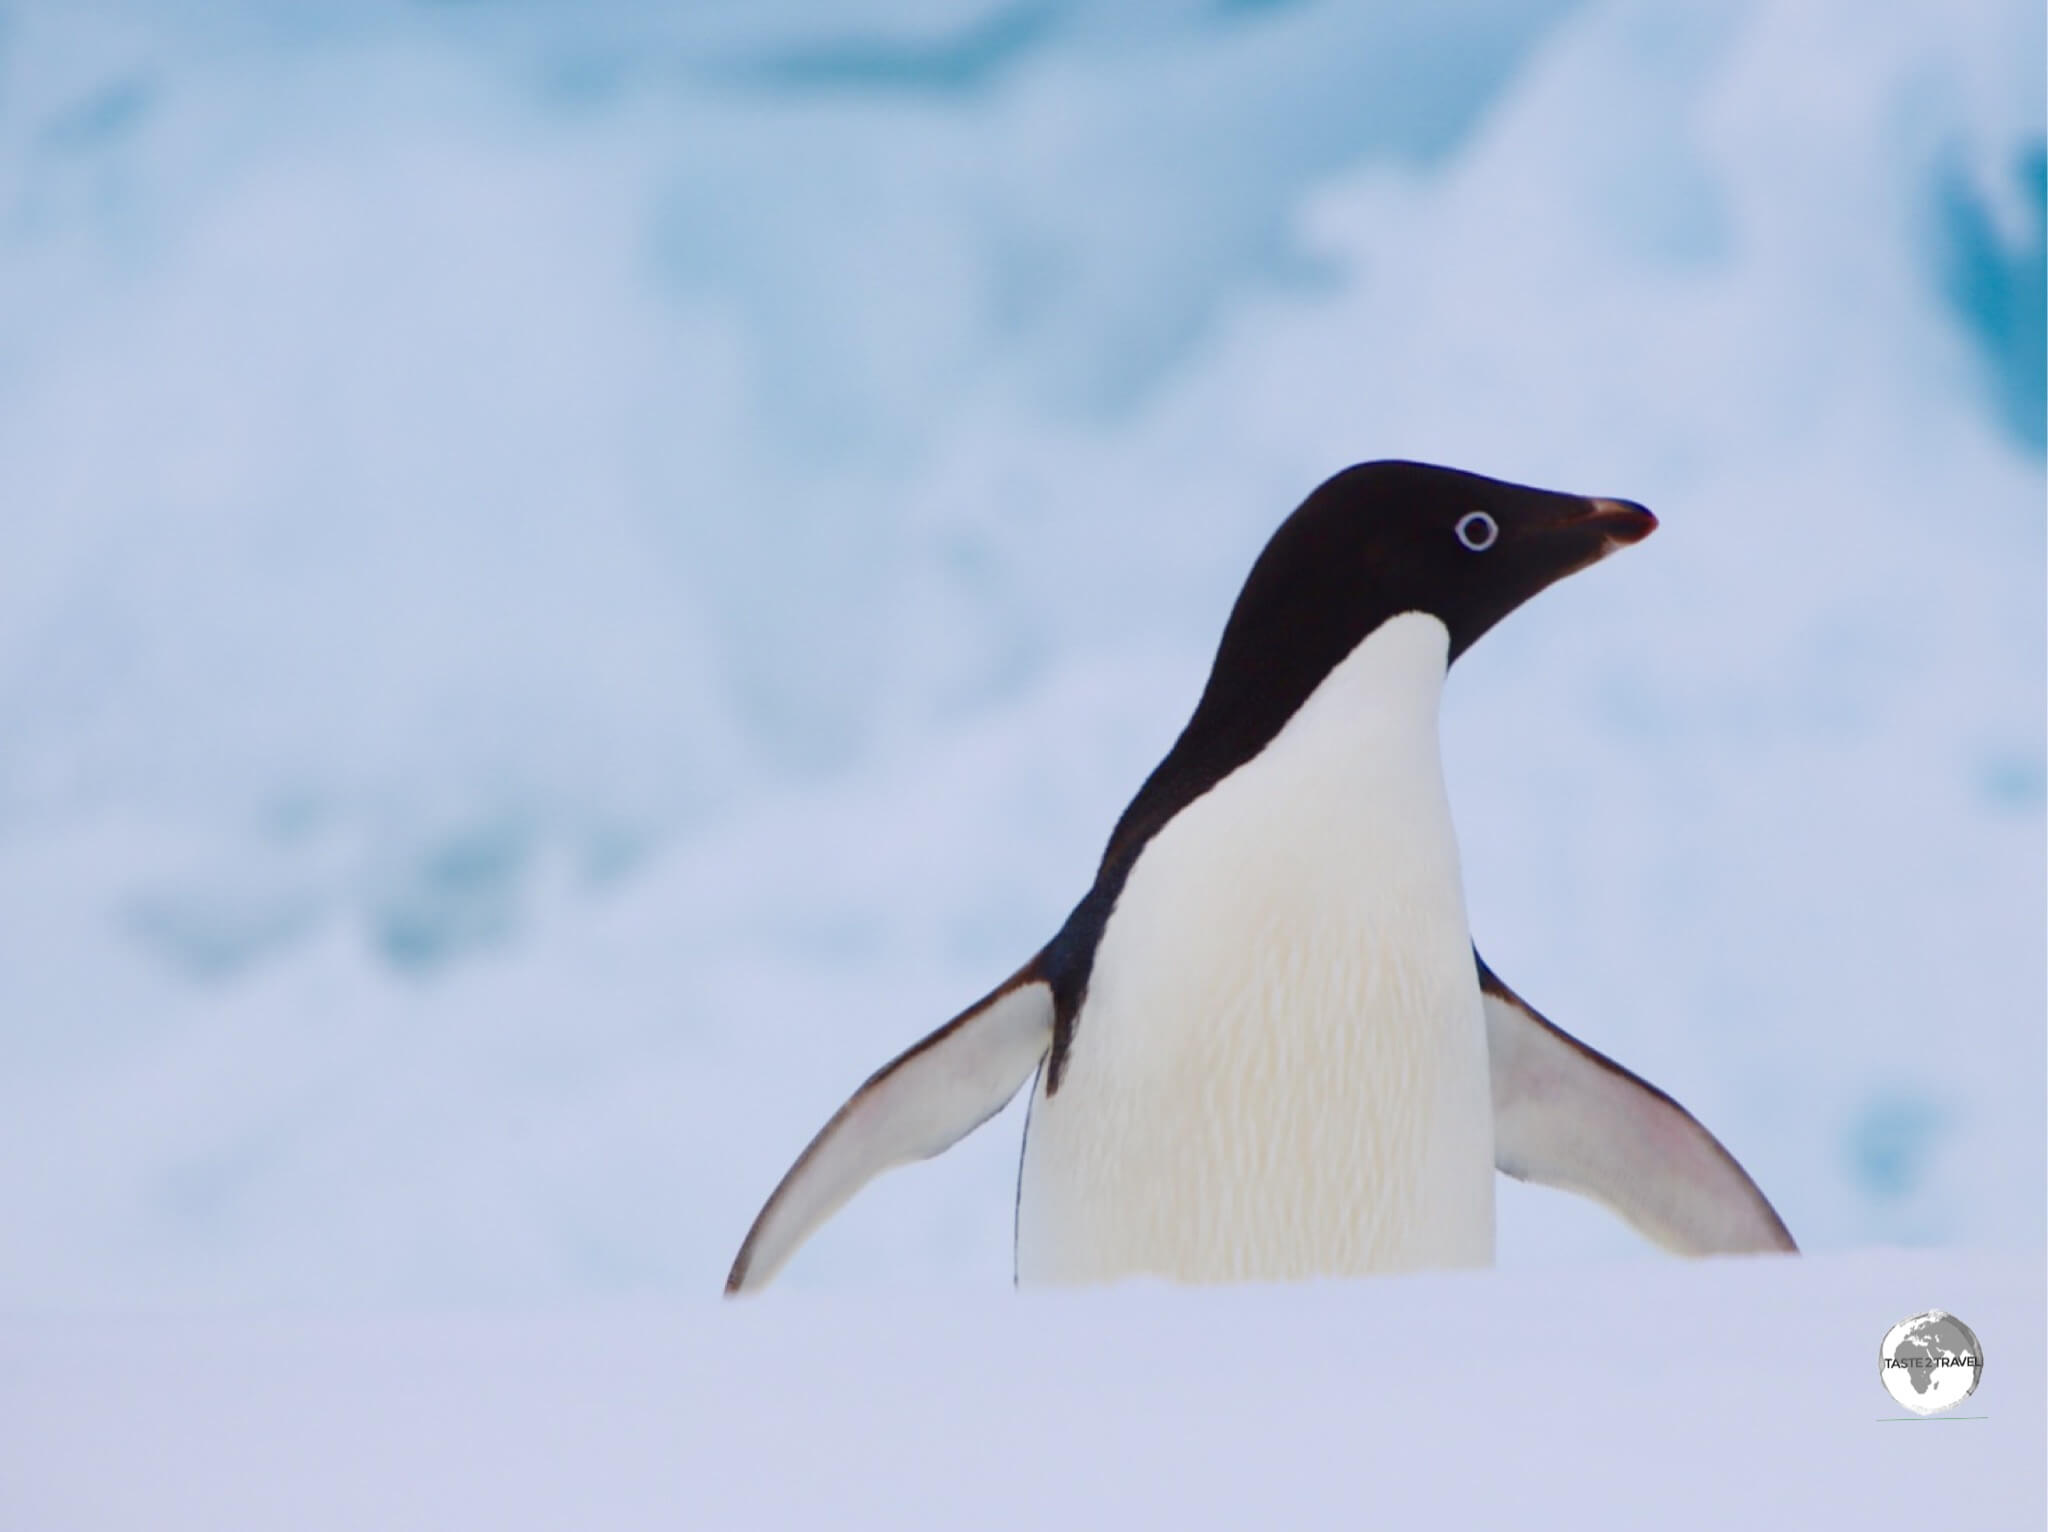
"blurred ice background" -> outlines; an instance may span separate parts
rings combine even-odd
[[[1475,929],[1493,965],[1561,1023],[1679,1095],[1742,1156],[1810,1249],[1883,1243],[2039,1246],[2043,1237],[2044,41],[2038,3],[1285,3],[871,0],[841,4],[0,4],[0,1307],[506,1303],[713,1291],[759,1199],[849,1088],[1036,948],[1082,889],[1115,813],[1185,718],[1236,584],[1271,526],[1328,471],[1396,454],[1652,504],[1660,535],[1521,612],[1458,667],[1445,724]],[[1001,1285],[1007,1272],[1015,1111],[939,1161],[878,1182],[790,1268],[797,1285]],[[1596,1210],[1526,1191],[1503,1196],[1504,1263],[1633,1259],[1644,1250]]]

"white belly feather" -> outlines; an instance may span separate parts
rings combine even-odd
[[[1017,1271],[1021,1283],[1099,1281],[1143,1272],[1188,1281],[1269,1279],[1491,1263],[1493,1248],[1493,1125],[1485,1028],[1439,754],[1437,714],[1449,640],[1436,618],[1410,613],[1387,622],[1336,668],[1266,749],[1176,816],[1141,852],[1103,934],[1058,1094],[1035,1087],[1019,1195]]]

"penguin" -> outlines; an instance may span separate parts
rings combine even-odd
[[[1795,1251],[1785,1224],[1737,1160],[1675,1100],[1548,1021],[1486,966],[1471,938],[1440,756],[1438,706],[1449,666],[1502,618],[1551,584],[1652,533],[1657,519],[1635,502],[1551,492],[1415,461],[1379,461],[1346,468],[1316,488],[1266,543],[1237,597],[1192,717],[1115,824],[1093,881],[1051,940],[1001,984],[872,1075],[817,1134],[776,1188],[747,1233],[725,1284],[729,1297],[762,1290],[811,1234],[880,1171],[939,1153],[993,1116],[1032,1081],[1015,1210],[1015,1280],[1021,1285],[1096,1283],[1141,1276],[1193,1283],[1282,1280],[1492,1264],[1495,1172],[1593,1197],[1665,1249],[1685,1255]]]

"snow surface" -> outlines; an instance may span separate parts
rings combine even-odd
[[[2043,1246],[2043,12],[2015,3],[1242,5],[749,7],[52,4],[0,8],[0,1311],[569,1302],[714,1292],[748,1219],[801,1144],[867,1071],[1010,971],[1066,914],[1119,808],[1185,718],[1234,588],[1269,529],[1326,472],[1396,454],[1650,503],[1659,535],[1532,604],[1458,666],[1445,739],[1476,932],[1493,966],[1558,1022],[1675,1093],[1732,1146],[1809,1249],[1960,1243],[2032,1252]],[[1014,1111],[941,1160],[871,1187],[789,1270],[795,1288],[1003,1287],[1019,1121]],[[1647,1255],[1597,1209],[1506,1187],[1502,1260],[1527,1267]],[[1011,1462],[1026,1495],[1069,1442],[1037,1424]]]
[[[2040,1262],[1955,1252],[1868,1252],[1800,1260],[1752,1259],[1208,1290],[1131,1287],[1070,1294],[852,1298],[779,1294],[718,1309],[711,1301],[582,1311],[268,1319],[97,1319],[0,1331],[0,1524],[49,1532],[90,1529],[694,1527],[1264,1527],[1771,1528],[1953,1524],[2009,1530],[2043,1525],[2045,1398]],[[1977,1392],[1951,1416],[1909,1420],[1880,1385],[1877,1348],[1888,1327],[1933,1305],[1955,1312],[1979,1334],[1986,1363]]]

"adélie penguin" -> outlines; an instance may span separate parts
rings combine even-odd
[[[1505,615],[1552,583],[1651,533],[1656,519],[1639,504],[1536,490],[1438,466],[1383,461],[1348,468],[1321,485],[1277,530],[1247,576],[1191,720],[1116,823],[1092,884],[1050,941],[994,990],[875,1073],[815,1136],[762,1208],[730,1269],[728,1295],[760,1290],[814,1231],[879,1171],[940,1152],[994,1115],[1035,1075],[1016,1204],[1016,1276],[1021,1283],[1094,1282],[1141,1274],[1193,1282],[1278,1279],[1490,1264],[1494,1253],[1494,1171],[1597,1198],[1658,1244],[1687,1255],[1794,1250],[1787,1228],[1739,1163],[1676,1101],[1549,1023],[1486,967],[1471,940],[1439,752],[1438,705],[1448,666]]]

